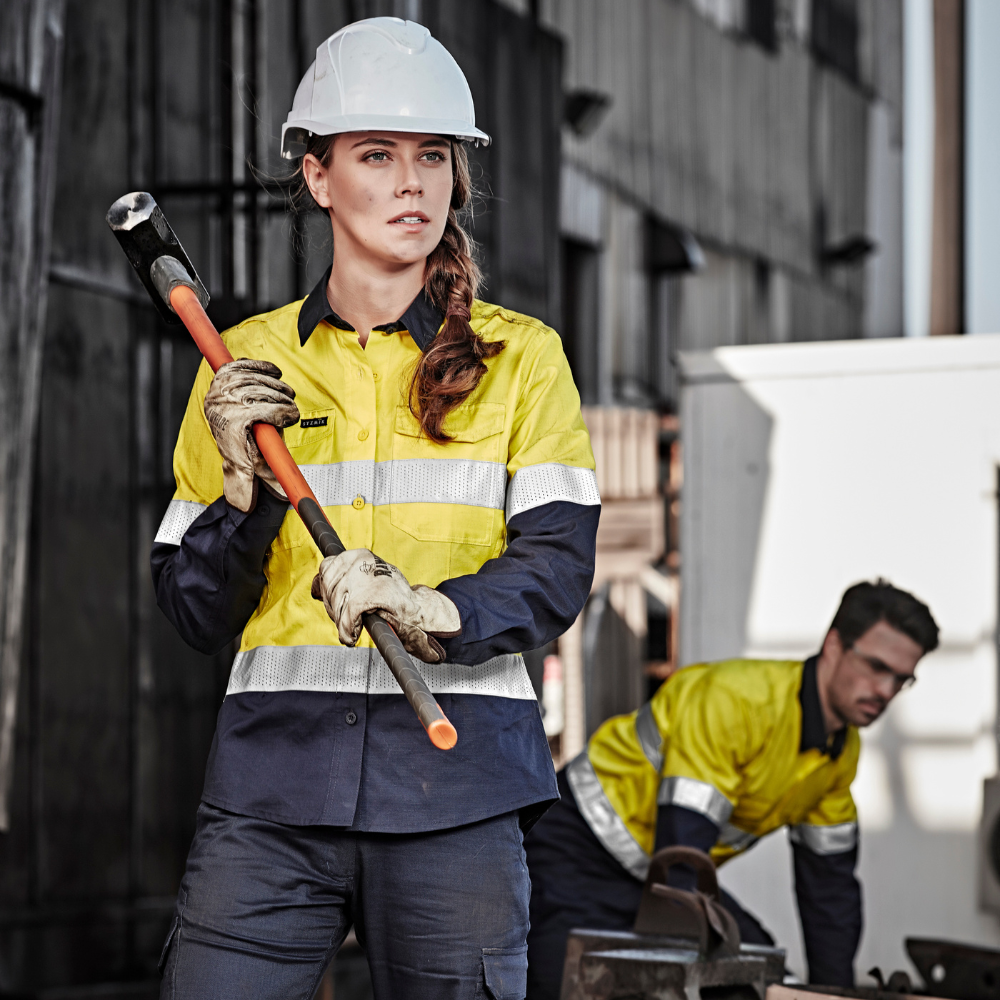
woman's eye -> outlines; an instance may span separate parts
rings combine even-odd
[[[431,151],[424,154],[423,158],[430,161],[441,162],[445,159],[442,153],[435,151]]]
[[[371,152],[364,157],[365,161],[382,162],[388,158],[388,154],[384,151],[376,151]]]

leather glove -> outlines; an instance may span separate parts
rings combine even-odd
[[[229,504],[245,513],[253,510],[257,495],[257,476],[278,496],[285,498],[285,494],[259,451],[251,431],[252,424],[259,422],[271,424],[280,430],[299,421],[299,411],[294,402],[295,390],[280,380],[282,373],[278,367],[267,361],[242,358],[225,364],[216,372],[204,402],[205,414],[223,460],[224,495]]]
[[[360,634],[362,612],[380,610],[396,632],[408,653],[429,664],[444,661],[445,653],[436,637],[453,637],[461,632],[460,614],[454,603],[442,593],[424,585],[411,586],[399,569],[365,549],[355,549],[324,559],[312,584],[311,596],[322,601],[329,616],[336,623],[341,642],[348,646],[354,646]]]

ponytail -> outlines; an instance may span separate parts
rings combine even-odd
[[[445,315],[444,325],[418,363],[409,388],[409,407],[429,438],[438,443],[446,443],[453,439],[443,431],[443,422],[448,413],[463,402],[476,389],[487,370],[485,359],[494,357],[504,349],[504,342],[486,342],[470,326],[472,303],[481,282],[481,273],[472,255],[472,242],[458,220],[458,212],[466,206],[472,193],[467,153],[460,142],[451,141],[454,181],[450,208],[442,239],[426,261],[425,290],[430,299]]]

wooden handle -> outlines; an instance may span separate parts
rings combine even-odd
[[[390,624],[377,613],[369,612],[363,615],[362,622],[435,746],[446,751],[457,743],[457,732],[438,705],[432,693]],[[302,520],[323,556],[336,555],[344,551],[344,546],[287,448],[277,429],[270,424],[258,423],[253,426],[254,437],[261,453]],[[179,284],[170,292],[170,305],[183,322],[202,354],[214,371],[234,359],[192,289]]]

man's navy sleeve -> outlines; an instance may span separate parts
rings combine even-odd
[[[219,651],[240,633],[257,607],[266,582],[263,570],[264,557],[276,536],[289,507],[289,503],[261,490],[256,508],[247,514],[232,508],[222,497],[211,504],[188,528],[179,545],[154,543],[151,555],[151,569],[158,605],[186,642],[200,652],[211,654]]]
[[[854,960],[862,930],[862,904],[860,884],[854,874],[858,855],[857,848],[836,854],[820,855],[801,844],[793,844],[795,885],[811,984],[844,987],[854,986]]]
[[[457,605],[462,620],[462,633],[457,637],[441,640],[449,662],[474,665],[501,654],[537,649],[564,632],[576,620],[589,594],[593,576],[600,506],[558,501],[535,507],[512,517],[507,525],[508,546],[502,555],[485,563],[477,573],[446,580],[437,587]]]
[[[689,846],[708,853],[717,841],[720,828],[704,815],[681,806],[669,804],[658,806],[654,852],[670,846]],[[668,883],[674,887],[690,891],[694,889],[696,881],[694,872],[686,865],[676,865],[668,873]]]

